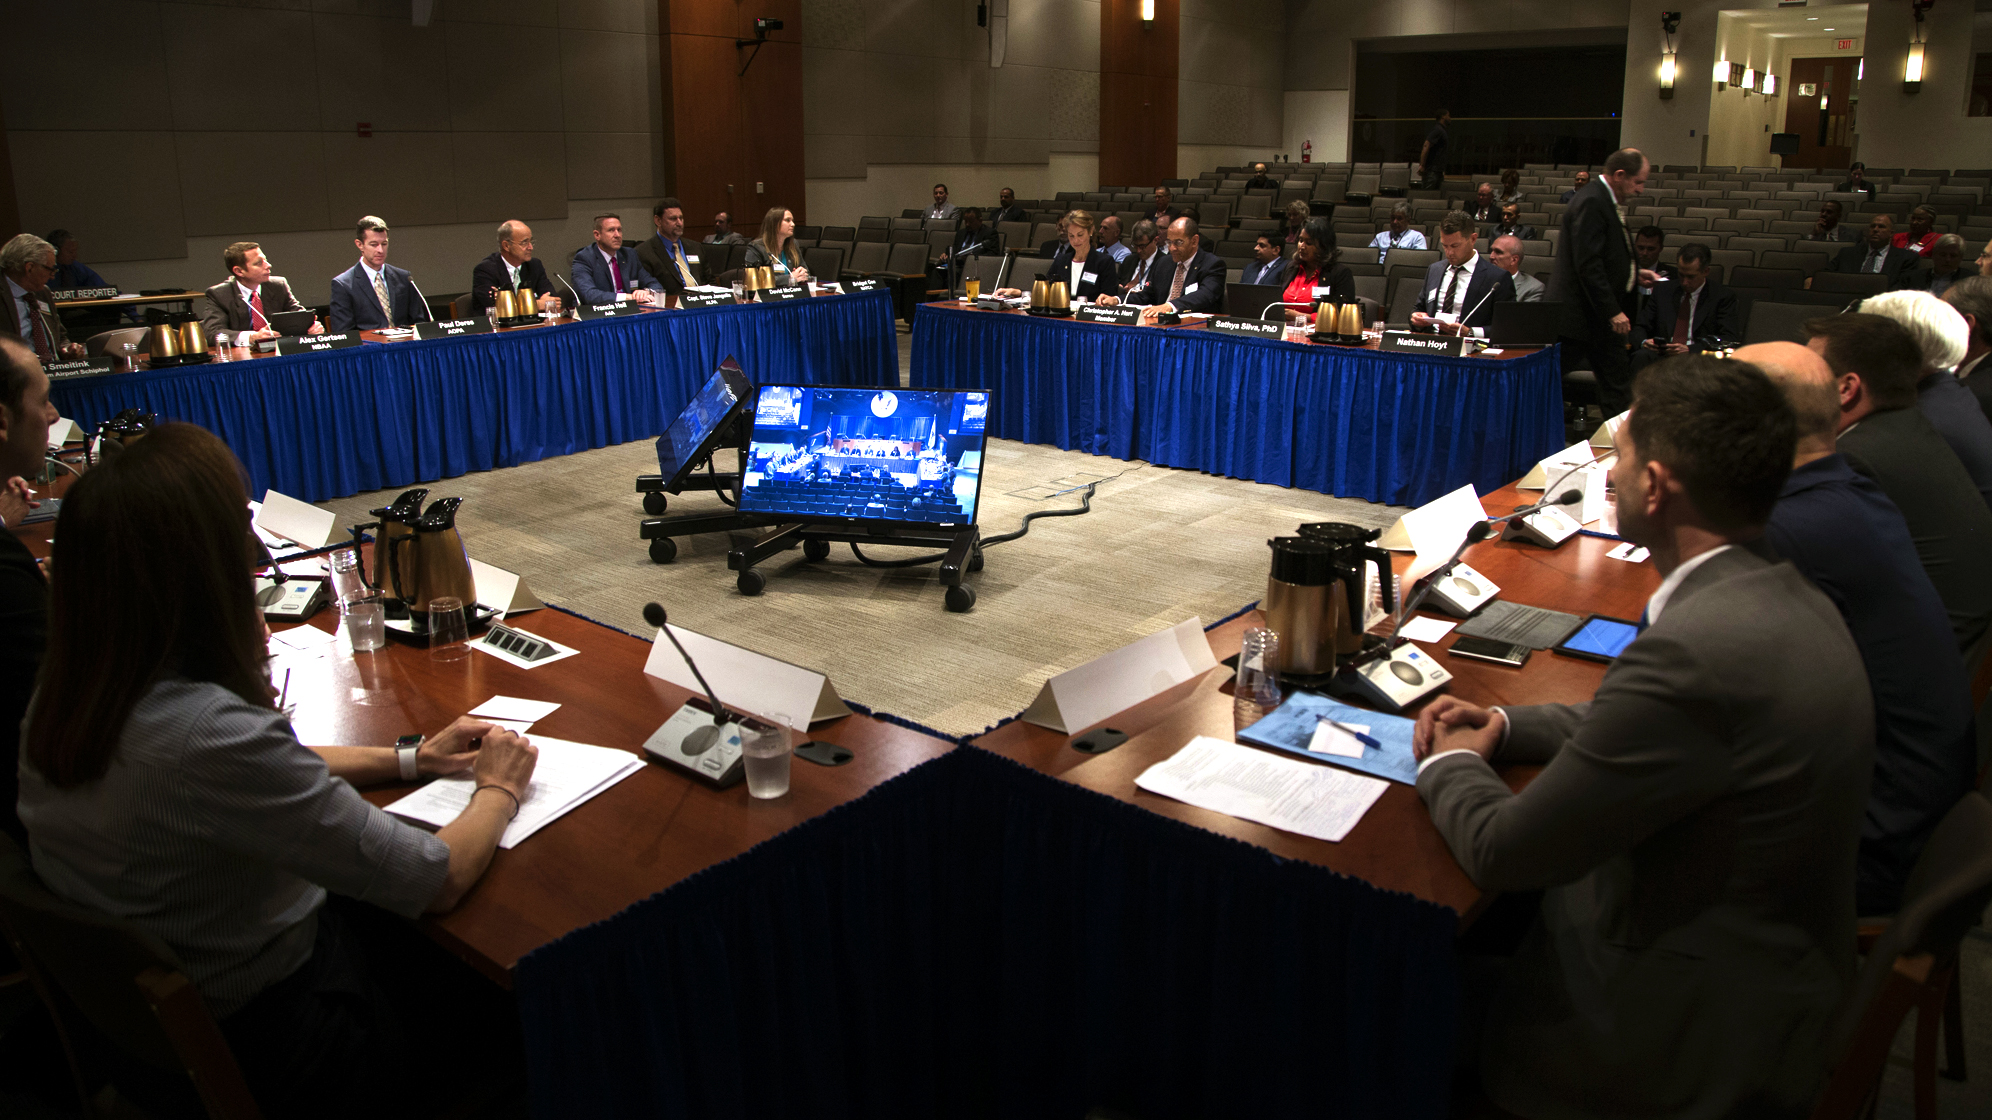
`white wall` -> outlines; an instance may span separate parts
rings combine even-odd
[[[1299,159],[1303,142],[1311,140],[1313,144],[1312,157],[1314,162],[1345,162],[1349,160],[1349,131],[1350,91],[1346,89],[1331,90],[1289,90],[1284,93],[1284,140],[1280,149]]]
[[[1970,4],[1940,2],[1929,11],[1926,22],[1926,71],[1920,92],[1905,93],[1902,80],[1913,23],[1906,4],[1870,3],[1866,39],[1865,69],[1857,122],[1857,158],[1872,165],[1890,167],[1992,168],[1992,117],[1966,116],[1973,60],[1974,14]]]

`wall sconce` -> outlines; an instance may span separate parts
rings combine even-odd
[[[1913,94],[1919,92],[1924,77],[1925,61],[1925,48],[1923,40],[1923,26],[1925,14],[1934,0],[1911,0],[1915,24],[1913,37],[1908,49],[1903,85],[1905,93]]]
[[[1659,14],[1665,42],[1659,72],[1659,98],[1671,99],[1674,92],[1678,67],[1678,55],[1671,38],[1678,29],[1681,16],[1680,11],[1664,11]]]
[[[1762,94],[1768,98],[1776,95],[1777,88],[1777,79],[1774,73],[1766,72],[1762,77]]]
[[[1147,27],[1152,27],[1155,17],[1155,0],[1141,0],[1139,9],[1141,22]]]
[[[1725,88],[1730,78],[1729,63],[1725,60],[1719,60],[1714,64],[1713,79],[1719,92]]]
[[[1755,90],[1757,82],[1757,73],[1754,68],[1745,68],[1739,85],[1746,94]]]

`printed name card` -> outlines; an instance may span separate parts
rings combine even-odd
[[[1260,337],[1279,338],[1284,335],[1284,323],[1229,316],[1214,316],[1207,321],[1210,328],[1227,333]]]
[[[638,303],[633,302],[615,302],[580,306],[576,312],[576,318],[584,321],[636,314],[648,309],[648,305]]]
[[[825,675],[679,627],[670,629],[698,665],[720,702],[735,710],[760,716],[786,712],[794,730],[807,733],[810,723],[851,714]],[[645,667],[645,673],[667,681],[702,697],[705,692],[670,639],[659,633]]]
[[[499,611],[501,617],[507,617],[511,614],[543,608],[545,604],[539,600],[519,575],[468,557],[471,571],[476,603]]]
[[[279,354],[288,355],[345,348],[361,345],[363,340],[357,332],[295,336],[287,336],[278,340],[276,349]]]
[[[845,282],[845,289],[847,293],[871,292],[882,289],[884,285],[882,281],[874,279],[861,279],[855,281]]]
[[[490,321],[481,317],[467,319],[443,321],[426,321],[415,325],[416,338],[421,339],[432,339],[464,334],[489,333],[494,329]]]
[[[767,289],[759,293],[759,297],[763,302],[774,301],[784,301],[805,298],[808,294],[802,286],[796,285]]]
[[[1462,356],[1465,341],[1462,336],[1418,333],[1402,331],[1385,331],[1378,349],[1388,352],[1399,352],[1426,355]]]
[[[112,360],[106,356],[97,358],[67,361],[44,365],[44,371],[48,377],[53,378],[99,375],[111,373],[112,369]]]
[[[53,302],[62,302],[86,300],[108,299],[117,297],[120,293],[116,287],[104,287],[100,288],[84,288],[61,290],[47,290],[46,295]]]
[[[733,305],[736,301],[732,293],[688,292],[681,297],[680,307],[686,309],[694,309]]]
[[[85,440],[85,432],[71,419],[59,417],[50,427],[47,436],[47,444],[50,449],[59,448],[70,442]]]
[[[1125,325],[1133,325],[1138,324],[1142,308],[1135,306],[1102,306],[1095,304],[1086,304],[1075,309],[1075,318],[1080,321],[1098,323]]]
[[[1024,721],[1071,735],[1172,687],[1208,672],[1217,663],[1199,618],[1192,618],[1048,679],[1030,708],[1021,717]]]
[[[308,549],[320,548],[329,543],[336,528],[337,516],[335,512],[322,509],[273,490],[268,490],[260,503],[255,503],[254,524],[264,532],[289,540]]]

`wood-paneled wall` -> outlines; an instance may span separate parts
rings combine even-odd
[[[710,231],[712,215],[723,209],[731,213],[735,229],[752,237],[766,211],[777,204],[793,211],[799,224],[804,222],[802,0],[658,0],[664,99],[663,140],[666,181],[687,210],[688,229],[699,237]],[[736,47],[736,40],[752,38],[755,17],[782,19],[785,28],[771,33],[743,77],[740,71],[756,47]]]
[[[1146,186],[1177,176],[1177,108],[1180,44],[1180,0],[1155,0],[1155,20],[1145,25],[1140,19],[1140,0],[1101,0],[1099,174],[1102,184]]]

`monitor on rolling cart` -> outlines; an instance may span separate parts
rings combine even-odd
[[[755,402],[748,455],[742,466],[741,511],[796,521],[884,523],[937,529],[964,528],[975,525],[990,395],[984,390],[916,390],[794,385],[762,385]]]

